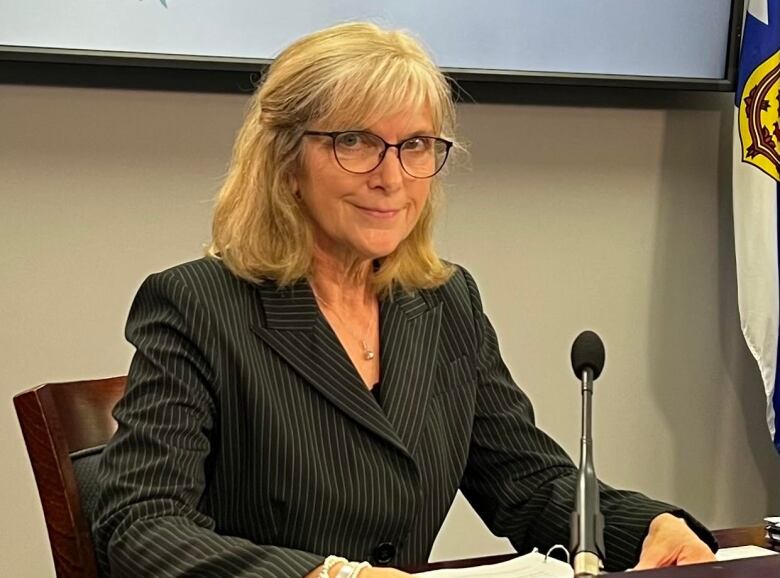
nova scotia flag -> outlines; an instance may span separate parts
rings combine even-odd
[[[744,26],[735,99],[734,161],[733,172],[733,201],[739,308],[742,332],[760,370],[767,399],[767,424],[775,446],[780,453],[780,375],[778,371],[778,334],[780,330],[780,307],[778,209],[778,198],[780,194],[780,61],[780,0],[749,0]]]

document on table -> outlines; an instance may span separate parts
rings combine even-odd
[[[413,575],[424,578],[573,578],[574,574],[571,566],[566,563],[544,555],[535,550],[531,553],[500,563],[467,568],[433,570]],[[724,548],[717,553],[717,559],[721,561],[758,556],[777,555],[774,551],[754,546],[742,546],[744,547]]]
[[[752,545],[744,546],[726,548],[722,548],[715,554],[718,561],[723,561],[746,558],[752,557],[769,556],[777,555],[777,553],[768,549]]]
[[[551,557],[546,557],[535,549],[531,553],[500,563],[468,568],[436,570],[415,574],[415,576],[427,578],[573,578],[574,574],[571,565]]]

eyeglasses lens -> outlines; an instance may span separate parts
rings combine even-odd
[[[386,149],[384,141],[375,135],[369,133],[353,132],[347,132],[339,135],[335,138],[334,147],[337,160],[345,170],[357,173],[366,173],[372,171],[382,162]],[[442,168],[447,156],[447,147],[445,141],[434,137],[424,136],[420,136],[407,139],[401,143],[399,158],[403,169],[412,176],[419,178],[427,178],[433,176]]]

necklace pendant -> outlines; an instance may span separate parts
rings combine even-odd
[[[374,359],[375,355],[374,351],[369,348],[366,341],[366,340],[361,339],[361,343],[364,353],[364,359],[368,361]]]

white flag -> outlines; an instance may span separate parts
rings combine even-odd
[[[733,198],[739,310],[742,330],[748,345],[759,366],[767,398],[767,424],[776,448],[780,453],[780,385],[778,381],[778,334],[780,330],[780,299],[778,235],[778,196],[780,192],[780,46],[780,0],[750,0],[745,20],[737,83],[734,137]]]

